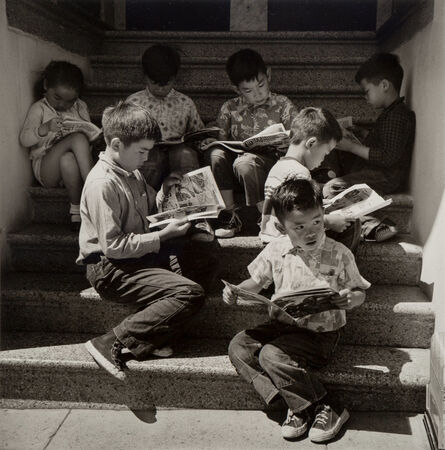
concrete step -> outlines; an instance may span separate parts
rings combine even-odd
[[[38,331],[84,333],[106,333],[135,309],[103,301],[94,289],[90,287],[84,275],[78,274],[9,273],[2,284],[2,305],[3,329],[11,331]],[[431,304],[418,287],[375,285],[368,290],[366,302],[360,307],[348,313],[348,322],[341,341],[346,344],[402,347],[429,348],[434,326],[434,314]],[[243,329],[252,327],[268,319],[266,308],[258,305],[245,305],[229,306],[223,303],[221,297],[222,283],[216,283],[208,296],[204,307],[196,318],[196,326],[191,327],[188,333],[192,337],[213,338],[230,338]]]
[[[355,31],[347,32],[152,32],[130,31],[108,31],[102,49],[102,54],[117,55],[141,55],[147,47],[156,43],[161,43],[176,46],[183,57],[200,57],[215,56],[226,58],[236,51],[247,47],[259,51],[266,60],[275,57],[287,57],[310,58],[314,61],[327,57],[370,57],[377,49],[376,36],[374,32],[359,32]]]
[[[46,188],[40,187],[30,187],[29,191],[32,201],[32,219],[34,223],[43,224],[69,224],[69,202],[65,188]],[[392,219],[396,223],[400,233],[409,233],[411,230],[411,217],[413,205],[412,197],[407,194],[395,194],[386,197],[393,199],[393,203],[389,206],[379,211],[379,214]],[[248,230],[253,234],[257,232],[256,218],[255,216],[253,225],[247,216]],[[246,214],[250,214],[251,210],[246,210]]]
[[[272,71],[272,80],[273,86],[293,86],[296,90],[300,86],[315,85],[328,87],[332,85],[342,85],[350,87],[356,87],[354,77],[359,65],[366,59],[362,57],[357,57],[341,59],[337,57],[321,58],[314,62],[312,58],[303,59],[289,56],[283,58],[276,58],[264,61]],[[144,80],[140,56],[127,56],[99,55],[90,57],[92,68],[91,82],[96,83],[118,83],[124,86],[128,84],[143,84]],[[208,56],[195,58],[182,58],[181,67],[176,80],[177,89],[182,90],[190,85],[201,86],[225,86],[230,87],[231,83],[225,71],[226,58]]]
[[[83,271],[84,267],[76,266],[74,262],[78,255],[78,237],[76,233],[70,232],[67,226],[61,225],[30,225],[20,232],[9,234],[7,239],[11,252],[11,269],[16,271],[45,272],[78,272]],[[421,268],[422,248],[411,242],[409,236],[401,235],[391,240],[380,243],[364,243],[360,246],[357,256],[357,262],[363,276],[372,283],[381,284],[394,284],[417,285]],[[230,239],[219,239],[210,244],[193,243],[186,256],[188,258],[207,258],[217,253],[221,270],[221,277],[230,281],[237,281],[246,277],[247,273],[246,267],[263,247],[258,237],[250,236],[240,236]]]
[[[61,334],[41,334],[26,333],[7,335],[4,340],[5,349],[0,354],[0,377],[3,399],[33,400],[42,403],[50,402],[68,407],[70,403],[88,402],[113,407],[117,404],[126,405],[133,409],[148,409],[154,406],[163,407],[221,409],[260,409],[265,407],[252,388],[237,375],[227,356],[227,341],[199,339],[186,341],[184,347],[171,358],[129,363],[129,374],[127,383],[119,382],[97,366],[82,344],[91,335]],[[429,350],[419,349],[340,345],[330,365],[318,372],[320,379],[344,401],[345,405],[352,410],[405,411],[419,412],[424,411],[425,399],[425,386],[428,381]]]
[[[331,111],[336,117],[351,116],[360,121],[370,121],[375,117],[375,113],[365,100],[359,88],[355,86],[333,85],[326,86],[313,84],[294,86],[276,86],[272,85],[272,91],[288,96],[298,109],[309,106],[323,107]],[[105,108],[119,100],[124,99],[131,94],[145,88],[142,83],[131,85],[112,84],[112,83],[95,85],[90,84],[83,98],[87,103],[93,116],[97,117],[102,114]],[[227,86],[194,86],[185,86],[182,92],[192,98],[195,103],[199,113],[206,121],[215,119],[224,101],[235,96],[234,92]]]

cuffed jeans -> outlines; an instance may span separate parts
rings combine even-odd
[[[204,292],[201,286],[171,270],[181,271],[174,255],[161,253],[160,255],[150,254],[138,259],[116,260],[110,260],[101,255],[99,262],[87,265],[87,277],[90,283],[104,300],[116,303],[134,305],[137,309],[135,313],[129,316],[113,329],[116,336],[131,352],[138,359],[143,359],[150,355],[154,349],[167,345],[183,333],[191,318],[197,313],[204,303]]]
[[[277,321],[270,321],[255,328],[238,333],[229,344],[229,356],[239,375],[251,384],[268,405],[277,395],[281,395],[290,409],[295,412],[300,412],[324,397],[327,393],[323,385],[311,371],[312,368],[321,368],[329,362],[338,343],[340,335],[340,331],[317,333],[290,325],[283,324]]]
[[[267,155],[260,155],[252,153],[245,153],[240,155],[220,147],[214,147],[205,152],[204,156],[204,160],[206,164],[210,165],[217,184],[220,190],[234,190],[236,178],[244,189],[247,206],[254,206],[259,202],[264,201],[264,185],[270,170],[278,159],[273,154]]]

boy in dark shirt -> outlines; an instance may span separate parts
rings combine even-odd
[[[376,109],[382,111],[362,145],[344,138],[337,146],[341,152],[346,152],[352,156],[352,162],[347,170],[339,177],[333,179],[326,183],[323,189],[324,198],[331,198],[351,185],[358,183],[365,183],[381,194],[389,194],[403,190],[406,186],[409,174],[411,155],[414,142],[415,124],[415,114],[404,104],[404,98],[400,96],[400,90],[403,78],[403,70],[396,55],[387,53],[378,53],[373,56],[360,67],[355,77],[356,82],[361,85],[368,103]],[[340,161],[345,156],[339,153]]]

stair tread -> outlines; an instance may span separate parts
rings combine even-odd
[[[377,388],[387,388],[393,386],[418,387],[424,386],[429,380],[429,349],[421,349],[339,345],[335,356],[329,365],[318,372],[324,382],[334,384],[352,384],[356,386],[373,386]],[[0,367],[23,365],[40,366],[43,370],[55,366],[60,369],[69,367],[84,370],[100,370],[83,345],[92,335],[84,334],[34,333],[9,333],[4,338],[4,350],[0,352]],[[132,361],[128,364],[130,369],[144,373],[175,373],[179,376],[214,376],[237,377],[235,369],[231,365],[227,355],[227,340],[213,339],[187,339],[187,345],[179,350],[176,356],[166,359],[156,359],[142,362]]]

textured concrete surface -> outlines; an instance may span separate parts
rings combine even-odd
[[[264,405],[250,387],[238,377],[227,356],[227,340],[189,339],[177,349],[174,357],[167,359],[156,359],[140,362],[130,361],[127,383],[120,383],[98,367],[82,344],[91,336],[87,335],[16,333],[7,335],[4,344],[6,349],[0,353],[0,376],[5,398],[69,402],[88,402],[108,404],[125,404],[133,408],[145,408],[149,405],[168,407],[227,409],[262,409]],[[425,386],[428,381],[428,366],[429,350],[415,349],[340,345],[330,365],[317,372],[321,380],[341,398],[346,405],[354,410],[380,410],[423,411],[425,402]]]
[[[3,325],[5,329],[16,331],[84,332],[97,333],[105,333],[131,312],[133,308],[102,301],[82,275],[52,274],[11,274],[7,275],[3,284],[3,315],[8,318]],[[418,287],[375,285],[368,290],[366,302],[359,308],[348,312],[348,322],[341,340],[346,344],[381,345],[429,348],[430,340],[434,327],[434,316],[431,304]],[[204,307],[195,319],[197,326],[190,328],[189,335],[196,337],[213,338],[230,338],[243,329],[251,327],[268,319],[266,309],[258,305],[245,305],[229,306],[224,304],[221,299],[222,285],[217,281],[215,288],[209,294]]]
[[[136,450],[211,449],[217,450],[304,449],[378,450],[385,447],[392,450],[405,449],[428,450],[429,446],[422,423],[422,415],[405,413],[384,413],[354,412],[346,425],[334,441],[324,444],[312,444],[306,435],[296,441],[285,441],[280,436],[280,424],[284,417],[282,412],[266,414],[260,411],[182,410],[165,409],[136,411],[80,410],[61,409],[57,410],[0,410],[0,429],[2,433],[2,448],[8,449],[93,450],[100,448],[114,450],[129,448]]]

